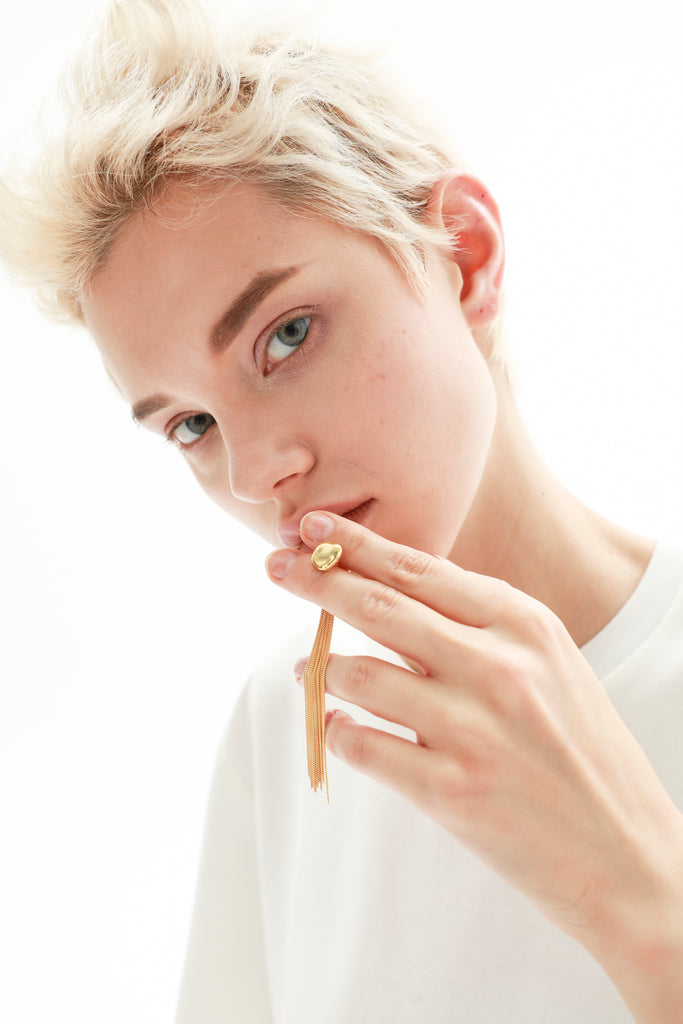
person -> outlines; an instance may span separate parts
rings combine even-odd
[[[78,65],[67,132],[28,184],[2,187],[3,253],[54,313],[85,324],[136,419],[176,444],[205,493],[228,512],[279,546],[267,561],[273,582],[339,617],[327,676],[331,803],[306,790],[302,696],[291,680],[291,666],[310,644],[310,631],[295,631],[286,650],[269,651],[241,698],[218,757],[177,1022],[242,1022],[573,1022],[667,1024],[683,1021],[683,776],[679,737],[683,716],[683,553],[605,521],[564,489],[536,454],[519,416],[500,338],[504,243],[499,211],[487,187],[453,160],[371,70],[352,58],[291,38],[260,36],[221,43],[200,10],[181,0],[133,0],[115,4]],[[310,551],[323,539],[342,544],[341,565],[322,575],[310,563]]]

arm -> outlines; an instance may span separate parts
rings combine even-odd
[[[371,658],[331,658],[326,679],[330,692],[415,731],[417,743],[356,724],[348,715],[334,712],[327,722],[328,749],[356,769],[395,789],[448,830],[530,900],[551,922],[582,944],[610,975],[639,1024],[683,1024],[683,816],[668,796],[638,743],[619,717],[604,690],[557,617],[537,601],[496,580],[463,571],[451,563],[386,541],[353,523],[329,514],[335,526],[330,539],[343,545],[342,567],[320,575],[304,551],[296,554],[285,578],[276,572],[279,553],[269,562],[270,575],[293,592],[317,603],[402,656],[416,671]],[[324,538],[305,533],[310,519],[303,519],[302,536],[311,547]]]
[[[243,695],[226,741],[220,750],[210,795],[194,909],[175,1024],[271,1024],[271,1015],[262,931],[251,792],[235,762],[231,747],[233,743],[244,742],[247,728]]]

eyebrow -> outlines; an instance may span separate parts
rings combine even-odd
[[[225,351],[261,302],[265,300],[276,287],[293,276],[301,270],[301,266],[292,266],[281,270],[257,274],[250,283],[240,294],[229,308],[216,323],[210,334],[210,346],[213,354],[218,355]]]
[[[150,416],[161,410],[171,403],[170,397],[162,394],[159,394],[143,399],[134,406],[131,411],[133,420],[137,423],[140,423]]]
[[[226,350],[261,303],[282,283],[295,275],[301,270],[303,266],[292,266],[276,271],[262,272],[256,275],[214,325],[209,334],[209,345],[211,353],[218,356]],[[172,398],[161,393],[142,399],[132,407],[132,416],[135,422],[139,423],[172,403]]]

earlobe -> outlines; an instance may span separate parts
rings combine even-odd
[[[451,169],[440,177],[433,187],[427,207],[427,216],[436,224],[448,232],[453,244],[452,259],[459,269],[462,280],[460,303],[464,315],[471,329],[491,324],[499,312],[505,257],[503,231],[498,207],[486,186],[470,174]]]

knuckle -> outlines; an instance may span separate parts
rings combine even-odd
[[[390,587],[380,584],[373,584],[365,589],[360,598],[360,609],[370,620],[379,620],[389,616],[396,607],[400,599],[400,594]]]
[[[563,628],[561,622],[554,613],[544,605],[532,599],[528,599],[519,610],[518,628],[521,639],[528,645],[537,650],[548,650],[553,649],[560,639]]]
[[[435,780],[433,791],[433,797],[437,806],[442,809],[442,813],[449,814],[458,808],[461,816],[464,806],[475,797],[478,787],[476,774],[467,766],[455,762],[443,767]]]
[[[505,580],[497,578],[491,578],[488,600],[491,612],[495,618],[503,618],[508,617],[514,619],[519,612],[521,597],[523,604],[525,596]]]
[[[454,819],[458,822],[457,832],[464,838],[480,818],[495,787],[495,782],[490,768],[486,763],[475,758],[461,756],[458,760],[454,760],[442,766],[435,779],[432,789],[432,798],[435,809],[441,818]]]
[[[367,690],[369,685],[374,680],[374,673],[367,659],[358,657],[359,658],[351,658],[345,672],[345,683],[346,692],[357,696],[362,694]]]
[[[525,660],[514,652],[506,652],[495,656],[489,664],[488,678],[484,690],[486,702],[490,710],[499,715],[517,718],[525,715],[532,700],[533,685]]]
[[[523,684],[525,676],[525,671],[523,665],[514,652],[505,651],[497,654],[492,660],[490,669],[492,677],[505,686],[518,686]]]
[[[369,765],[371,757],[368,730],[358,726],[345,730],[342,742],[343,746],[343,757],[361,771]]]
[[[546,605],[521,591],[517,590],[505,581],[497,579],[494,600],[497,604],[495,611],[503,629],[511,635],[514,640],[528,647],[541,650],[552,649],[566,636],[566,631],[561,621]]]
[[[437,566],[436,560],[430,554],[405,547],[391,556],[389,567],[389,572],[391,580],[400,586],[408,585],[414,582],[433,577]]]

